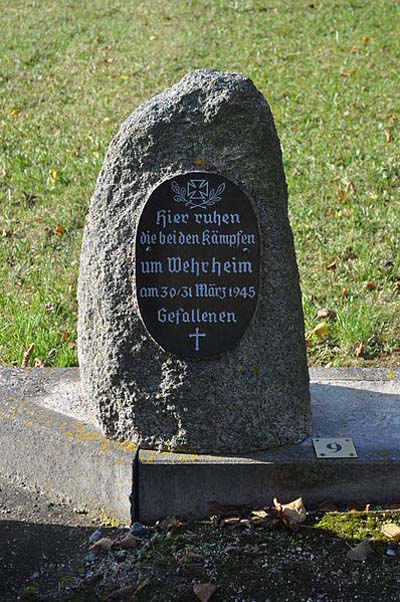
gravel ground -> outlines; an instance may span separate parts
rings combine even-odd
[[[11,482],[0,480],[0,602],[32,601],[89,602],[112,600],[142,600],[150,602],[192,602],[209,599],[213,602],[344,602],[359,600],[365,602],[400,602],[400,547],[382,532],[382,527],[389,522],[400,525],[400,511],[392,509],[375,511],[309,512],[295,532],[285,526],[275,510],[265,509],[256,520],[246,509],[241,515],[220,509],[212,520],[187,524],[174,518],[162,521],[146,529],[137,524],[135,530],[136,538],[126,529],[108,528],[100,525],[99,519],[82,513],[78,509],[50,503],[42,495],[29,493],[24,487],[17,488]],[[372,548],[365,560],[353,561],[348,558],[348,551],[366,538]],[[95,538],[99,527],[97,549],[90,551],[89,537]]]

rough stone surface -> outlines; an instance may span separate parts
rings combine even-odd
[[[297,266],[287,212],[287,191],[279,142],[268,104],[250,80],[239,74],[201,69],[188,74],[181,82],[140,106],[123,124],[108,150],[91,204],[83,241],[79,282],[79,356],[85,409],[99,420],[107,435],[139,442],[141,447],[199,452],[250,451],[303,440],[311,429],[309,386],[305,349],[303,318]],[[148,334],[139,315],[135,287],[135,233],[141,211],[151,191],[164,180],[189,171],[205,171],[219,173],[234,181],[252,200],[259,222],[261,238],[261,282],[257,310],[238,347],[216,359],[199,361],[183,360],[163,351]]]

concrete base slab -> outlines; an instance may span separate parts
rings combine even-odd
[[[200,517],[209,515],[208,501],[215,500],[221,504],[234,505],[251,504],[257,506],[269,505],[275,496],[285,503],[301,495],[310,508],[328,497],[338,503],[347,503],[362,499],[372,503],[400,502],[400,371],[388,369],[310,369],[313,422],[312,436],[300,444],[237,456],[196,456],[140,450],[140,507],[142,520],[151,520],[156,517],[172,513]],[[312,437],[352,437],[359,458],[317,459],[312,444]]]
[[[400,502],[400,369],[365,368],[361,369],[310,369],[313,418],[313,437],[352,437],[359,458],[316,459],[311,437],[300,444],[245,455],[213,456],[168,453],[139,449],[130,443],[109,441],[79,410],[79,374],[77,369],[0,369],[0,474],[9,475],[45,492],[51,497],[67,499],[74,505],[79,505],[126,522],[130,521],[134,499],[137,519],[150,521],[169,514],[200,518],[209,515],[208,501],[214,500],[222,504],[236,505],[247,504],[268,505],[276,495],[283,503],[301,495],[310,508],[327,497],[339,503],[349,503],[360,499],[373,503]]]
[[[96,426],[90,423],[85,415],[81,414],[79,402],[79,371],[75,369],[45,369],[0,369],[0,474],[46,494],[48,498],[66,502],[83,511],[90,511],[105,521],[127,524],[131,521],[132,472],[137,447],[128,442],[114,442],[106,438]]]

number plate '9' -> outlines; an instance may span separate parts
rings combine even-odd
[[[313,442],[314,448],[317,458],[354,458],[358,457],[352,439],[350,438],[313,438]]]

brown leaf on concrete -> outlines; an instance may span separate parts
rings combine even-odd
[[[99,540],[89,548],[92,553],[99,554],[104,553],[109,551],[113,545],[113,541],[109,538],[102,538]]]
[[[359,562],[367,560],[369,557],[375,553],[368,540],[369,539],[365,539],[347,552],[347,558],[353,561],[357,561]]]
[[[202,584],[195,584],[193,587],[193,591],[195,595],[200,602],[208,602],[217,590],[217,586],[213,584],[209,583],[204,583]]]
[[[30,358],[34,349],[34,343],[31,343],[26,350],[23,355],[23,358],[21,366],[22,368],[26,368],[28,366]]]

